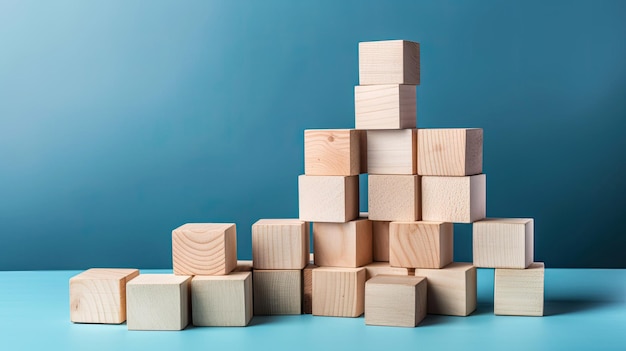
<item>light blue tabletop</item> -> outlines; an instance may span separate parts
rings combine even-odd
[[[207,328],[191,327],[179,332],[127,331],[126,325],[102,325],[74,324],[69,321],[68,279],[78,271],[12,272],[0,272],[0,350],[218,350],[324,350],[347,349],[372,350],[443,350],[464,349],[499,350],[626,350],[626,269],[547,269],[545,277],[545,317],[493,316],[493,269],[478,269],[478,310],[468,317],[429,316],[416,328],[402,328],[365,326],[363,318],[346,318],[314,317],[310,315],[254,317],[250,326],[243,328]],[[164,272],[143,270],[142,273]]]

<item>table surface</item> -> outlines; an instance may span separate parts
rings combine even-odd
[[[255,316],[248,327],[189,327],[182,331],[128,331],[125,324],[113,325],[72,324],[69,320],[69,302],[68,279],[79,271],[0,272],[0,349],[5,350],[122,350],[126,349],[177,350],[232,350],[245,349],[302,350],[349,349],[372,350],[424,350],[432,345],[435,349],[526,350],[588,349],[607,350],[626,350],[626,269],[547,269],[545,275],[545,317],[533,317],[493,316],[493,269],[478,269],[478,309],[469,317],[427,316],[417,328],[378,327],[365,325],[363,317],[352,318],[315,317],[310,315],[288,316]],[[142,270],[142,273],[168,272],[161,270]]]

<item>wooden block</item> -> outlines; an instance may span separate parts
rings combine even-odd
[[[372,226],[370,221],[366,219],[358,219],[345,223],[314,223],[313,228],[315,263],[318,266],[341,267],[359,267],[372,262]]]
[[[373,261],[384,262],[389,262],[389,221],[372,221],[372,232],[373,254]]]
[[[356,129],[406,129],[415,128],[417,123],[417,106],[416,87],[413,85],[399,85],[369,85],[355,86],[355,125]],[[368,145],[370,141],[368,135]]]
[[[452,262],[453,258],[453,224],[442,222],[391,222],[389,231],[390,265],[398,267],[421,268],[441,268]]]
[[[527,267],[534,262],[534,221],[530,218],[490,218],[473,223],[473,262],[476,267],[497,268],[513,268],[522,269]]]
[[[415,221],[421,219],[420,182],[420,177],[416,175],[368,175],[368,203],[369,219],[376,221]]]
[[[544,302],[544,274],[545,268],[544,263],[539,262],[535,262],[526,269],[507,269],[499,268],[495,269],[494,292],[494,314],[499,315],[536,316],[543,316]]]
[[[429,269],[421,268],[415,269],[414,275],[426,277],[428,282],[428,314],[434,314],[460,316],[467,316],[473,312],[476,308],[477,296],[477,289],[476,268],[470,263],[460,263],[454,262],[441,269]]]
[[[367,173],[368,164],[367,166],[367,131],[365,130],[356,130],[359,134],[360,146],[360,174]]]
[[[168,274],[142,274],[127,283],[127,326],[129,330],[182,330],[189,324],[189,300],[191,276],[187,276]]]
[[[253,270],[253,283],[254,315],[284,315],[301,314],[302,302],[302,274],[301,270]]]
[[[127,282],[138,276],[140,272],[136,269],[121,269],[91,268],[69,279],[70,306],[70,318],[72,322],[79,323],[92,323],[115,324],[123,323],[126,319],[126,286]]]
[[[347,268],[321,267],[313,270],[313,315],[323,316],[344,317],[358,317],[363,314],[364,308],[365,268]]]
[[[471,176],[455,177],[422,176],[422,219],[425,221],[437,221],[459,223],[470,223],[485,218],[486,210],[486,178],[485,174]]]
[[[417,174],[417,129],[402,129],[400,130],[381,130],[367,131],[368,137],[367,151],[368,159],[368,174]]]
[[[305,175],[340,175],[347,176],[360,174],[360,165],[361,161],[360,157],[361,135],[361,131],[346,129],[336,130],[305,130],[304,134],[305,170]]]
[[[300,175],[298,179],[299,183],[299,219],[304,221],[315,222],[347,222],[356,219],[359,213],[359,187],[358,176],[314,176]]]
[[[237,261],[237,265],[233,271],[231,272],[252,272],[253,268],[253,261],[251,260],[239,260]]]
[[[309,258],[309,223],[296,219],[261,219],[252,225],[252,244],[253,266],[256,269],[301,269],[305,267]]]
[[[378,275],[366,282],[365,293],[365,325],[415,327],[423,320],[426,315],[427,305],[427,278],[412,276],[382,275]]]
[[[399,275],[404,276],[409,275],[413,275],[412,272],[409,272],[409,269],[404,267],[393,267],[387,262],[373,262],[363,267],[366,269],[366,280],[368,280],[375,276],[382,274],[383,275]]]
[[[191,300],[193,325],[198,326],[247,326],[253,315],[252,296],[252,272],[235,272],[228,275],[218,276],[195,276],[191,281]]]
[[[173,270],[175,275],[224,275],[229,273],[237,266],[237,246],[236,225],[231,223],[188,223],[172,231]]]
[[[302,314],[312,314],[312,275],[313,270],[319,267],[313,264],[308,264],[303,270],[303,286],[302,309]]]
[[[483,148],[483,129],[471,128],[469,129],[420,129],[418,132],[418,157],[418,174],[430,176],[463,176],[474,175],[482,173]]]
[[[359,55],[359,81],[361,85],[386,84],[409,84],[420,85],[420,48],[419,43],[402,40],[390,40],[386,41],[360,42],[358,47]]]

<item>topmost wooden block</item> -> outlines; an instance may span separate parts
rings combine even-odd
[[[237,265],[237,255],[236,224],[212,223],[188,223],[172,231],[173,270],[175,275],[224,275],[230,273]]]
[[[359,85],[399,84],[420,85],[420,52],[419,43],[402,40],[390,40],[388,41],[383,41],[363,42],[359,43]]]
[[[429,176],[463,176],[474,175],[482,173],[483,157],[483,130],[479,128],[470,128],[466,129],[419,129],[417,138],[418,142],[418,174]]]

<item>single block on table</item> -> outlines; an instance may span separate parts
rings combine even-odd
[[[359,213],[359,187],[358,176],[314,176],[300,175],[298,179],[299,187],[299,219],[304,221],[315,222],[347,222],[356,219]]]
[[[313,241],[315,256],[315,265],[320,266],[343,267],[359,267],[372,262],[372,228],[371,221],[364,219],[359,219],[344,223],[313,223]]]
[[[187,223],[172,231],[173,270],[175,275],[224,275],[230,273],[237,265],[237,244],[236,225],[231,223]]]
[[[415,221],[421,219],[421,192],[420,177],[416,175],[368,175],[368,207],[369,219],[375,221]]]
[[[400,129],[415,128],[417,123],[417,106],[416,87],[413,85],[404,85],[393,84],[389,85],[369,85],[355,86],[355,125],[356,129]],[[368,145],[370,143],[368,135]]]
[[[399,130],[375,130],[367,131],[367,140],[368,174],[417,174],[417,129],[401,129]]]
[[[359,84],[364,85],[391,84],[409,84],[420,85],[420,43],[403,40],[388,40],[383,41],[360,42],[358,46],[359,68]]]
[[[425,277],[409,276],[385,275],[377,275],[366,282],[365,293],[365,324],[370,325],[388,326],[415,327],[423,320],[426,315],[427,305],[427,281]]]
[[[489,218],[473,223],[473,263],[476,267],[495,268],[513,268],[522,269],[527,267],[534,261],[534,222],[532,218]]]
[[[390,222],[389,240],[390,254],[389,261],[392,266],[414,268],[441,268],[452,262],[453,258],[453,227],[452,223],[440,222]]]
[[[312,291],[313,293],[312,284],[312,276],[314,268],[315,269],[319,267],[313,264],[309,264],[302,270],[303,280],[303,286],[302,309],[302,314],[312,314]]]
[[[428,314],[434,314],[460,316],[467,316],[473,312],[476,308],[477,298],[477,287],[476,268],[470,263],[464,263],[454,262],[441,269],[431,269],[419,268],[415,269],[414,275],[426,277],[428,284]]]
[[[535,262],[526,269],[512,269],[496,268],[494,282],[494,314],[499,315],[532,316],[543,316],[544,304],[544,281],[545,267],[543,262]]]
[[[347,176],[360,174],[360,166],[361,160],[360,156],[361,136],[361,131],[351,129],[333,130],[305,130],[304,134],[305,170],[305,175],[340,175]]]
[[[422,219],[425,221],[436,221],[458,223],[471,223],[484,218],[486,213],[486,178],[485,174],[480,174],[471,176],[457,177],[427,176],[422,176]]]
[[[364,266],[366,273],[366,281],[378,275],[401,275],[399,276],[413,275],[408,268],[402,267],[393,267],[387,262],[374,262]]]
[[[425,176],[465,176],[474,175],[482,173],[483,149],[483,130],[478,128],[471,128],[467,129],[422,129],[418,130],[418,154],[417,158],[418,162],[418,174]]]
[[[313,315],[323,316],[346,317],[357,317],[364,313],[365,268],[347,268],[321,267],[313,270]]]
[[[254,302],[253,306],[255,315],[286,315],[301,314],[302,302],[302,270],[254,270],[253,272],[253,298]]]
[[[191,281],[191,295],[192,317],[193,325],[198,326],[246,326],[251,319],[253,314],[252,297],[252,272],[234,272],[230,274],[221,276],[195,276]]]
[[[373,261],[382,262],[389,262],[389,221],[372,221],[372,233],[373,255]]]
[[[262,219],[253,224],[252,229],[252,244],[253,266],[256,269],[301,269],[305,267],[309,259],[309,223],[296,219]]]

